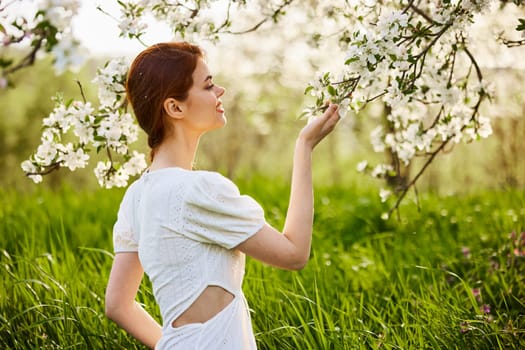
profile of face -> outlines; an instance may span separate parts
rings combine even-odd
[[[188,97],[183,101],[178,101],[172,98],[167,98],[164,104],[166,112],[178,122],[183,124],[186,129],[201,134],[221,127],[226,124],[226,119],[221,99],[226,90],[222,87],[214,84],[209,68],[205,61],[200,57],[192,75],[193,84],[188,92]]]

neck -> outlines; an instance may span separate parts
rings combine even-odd
[[[189,133],[181,132],[177,132],[177,128],[171,135],[167,136],[161,144],[155,151],[154,158],[149,169],[154,170],[170,167],[178,167],[190,170],[193,168],[194,161],[199,142],[200,135],[190,135]]]

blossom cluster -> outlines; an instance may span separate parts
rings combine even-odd
[[[100,185],[107,188],[115,186],[120,187],[126,186],[129,178],[142,172],[147,167],[144,154],[135,151],[131,152],[128,146],[138,140],[138,128],[131,114],[125,111],[123,101],[126,60],[118,58],[107,63],[105,67],[99,70],[94,81],[99,84],[99,93],[100,107],[96,111],[90,102],[74,101],[66,103],[60,98],[56,98],[56,106],[50,115],[43,120],[43,130],[41,138],[41,143],[34,154],[27,160],[22,163],[22,169],[33,181],[38,182],[42,181],[42,175],[60,167],[65,167],[73,171],[78,168],[84,168],[88,162],[90,149],[105,150],[110,160],[104,161],[99,161],[95,169],[95,174]],[[119,162],[113,159],[115,154],[122,157],[123,162]],[[72,138],[76,142],[66,142]]]
[[[148,27],[145,19],[147,15],[151,15],[160,22],[168,24],[175,35],[184,38],[188,38],[197,33],[200,37],[217,39],[216,27],[221,26],[209,15],[207,10],[212,6],[213,1],[193,1],[175,2],[167,0],[149,0],[129,1],[119,1],[120,9],[119,27],[121,37],[136,38],[140,39]],[[232,1],[234,4],[238,1]]]
[[[165,23],[170,27],[175,37],[193,41],[205,39],[217,42],[221,34],[244,31],[242,30],[232,30],[232,24],[242,21],[246,19],[263,22],[270,18],[275,21],[280,13],[282,8],[290,4],[293,0],[254,0],[250,1],[242,0],[229,0],[221,2],[212,0],[195,0],[183,1],[161,0],[123,0],[118,2],[120,6],[119,27],[121,37],[134,38],[140,39],[147,29],[146,17],[151,16],[160,22]],[[246,8],[249,2],[250,8]],[[255,13],[257,17],[251,16]]]
[[[36,3],[37,9],[36,14],[32,17],[22,17],[10,18],[7,7],[12,5],[15,1],[8,3],[5,7],[0,9],[0,22],[2,22],[0,33],[1,43],[4,46],[29,44],[29,51],[26,56],[21,59],[16,64],[14,58],[7,58],[0,54],[1,66],[0,88],[5,88],[10,85],[8,75],[17,70],[32,64],[36,58],[40,57],[37,51],[45,51],[50,53],[54,60],[55,71],[59,74],[67,69],[78,68],[84,63],[86,55],[85,50],[75,37],[72,28],[72,20],[78,13],[82,1],[76,0],[41,0]]]
[[[479,108],[482,101],[491,94],[489,85],[484,81],[478,65],[468,48],[468,27],[474,15],[487,8],[491,1],[460,1],[440,2],[440,7],[431,1],[413,2],[388,2],[383,6],[378,6],[366,0],[350,1],[350,11],[356,11],[358,19],[353,32],[343,32],[340,42],[345,43],[346,55],[343,67],[336,79],[332,73],[325,73],[310,84],[306,91],[316,98],[315,105],[306,110],[307,114],[316,115],[326,99],[340,103],[344,113],[359,113],[366,105],[375,101],[383,106],[385,121],[369,134],[374,152],[388,152],[393,155],[397,163],[370,165],[366,161],[359,163],[358,169],[380,179],[397,175],[399,167],[409,165],[415,157],[425,157],[431,160],[448,143],[468,142],[489,136],[492,132],[489,118],[480,115]],[[380,195],[382,201],[386,201],[393,191],[381,188]],[[393,190],[406,192],[407,187]]]
[[[373,165],[365,161],[358,163],[358,170],[379,178],[396,177],[401,166],[409,166],[417,156],[430,160],[449,143],[468,142],[489,136],[492,132],[489,119],[480,114],[479,106],[491,93],[469,48],[468,28],[475,14],[486,10],[491,2],[486,0],[452,0],[444,2],[426,1],[384,1],[381,5],[369,0],[348,0],[322,8],[332,14],[337,13],[346,21],[346,28],[340,32],[338,40],[346,54],[338,70],[321,74],[305,90],[316,99],[314,105],[304,111],[310,117],[317,115],[325,107],[327,99],[340,104],[341,114],[358,114],[369,104],[376,103],[384,108],[385,121],[371,132],[370,139],[375,152],[389,152],[395,162]],[[49,146],[63,144],[61,135],[82,122],[57,122],[45,126],[42,138],[42,146],[24,167],[34,179],[55,164],[71,168],[78,168],[86,159],[88,146],[107,150],[123,156],[128,163],[133,158],[127,146],[136,139],[132,129],[136,127],[123,107],[125,74],[127,67],[125,60],[115,59],[100,69],[94,81],[99,87],[99,110],[88,113],[79,112],[88,110],[87,103],[77,101],[70,104],[59,103],[53,113],[63,113],[68,116],[65,120],[80,120],[78,116],[83,113],[85,124],[91,127],[72,132],[79,140],[70,146]],[[197,35],[201,38],[216,40],[220,34],[233,32],[233,17],[239,24],[248,17],[233,14],[247,8],[248,2],[244,0],[229,0],[225,2],[206,0],[182,1],[156,0],[123,0],[118,2],[120,7],[118,26],[123,37],[140,40],[147,27],[145,19],[150,16],[169,25],[176,37],[188,38]],[[95,171],[102,186],[125,185],[124,181],[131,172],[124,166],[120,166],[109,157],[109,161],[99,163]],[[78,7],[78,0],[46,0],[48,8],[61,7],[60,11],[42,10],[56,28],[62,28]],[[283,0],[253,0],[248,4],[264,17],[251,28],[255,29],[267,19],[278,20],[282,8],[292,1]],[[381,189],[379,196],[385,203],[391,195],[407,190],[413,184],[411,180],[406,188]],[[67,161],[65,154],[76,152],[76,158]],[[57,125],[61,126],[54,132],[49,131]],[[425,165],[414,179],[425,169]]]
[[[80,0],[41,0],[38,5],[39,13],[42,21],[48,21],[57,31],[56,37],[57,43],[52,47],[51,52],[54,58],[54,63],[55,69],[58,74],[71,67],[80,67],[85,60],[85,53],[81,46],[79,41],[75,38],[72,29],[72,20],[77,14],[81,4]]]
[[[93,81],[98,87],[99,106],[96,111],[90,102],[82,101],[74,101],[66,103],[57,97],[55,108],[49,116],[43,120],[43,130],[40,144],[35,153],[21,165],[27,176],[36,182],[42,182],[42,176],[58,168],[66,167],[73,171],[86,166],[90,158],[89,153],[93,148],[98,152],[105,149],[108,161],[98,161],[94,171],[100,185],[107,188],[126,186],[130,177],[143,171],[147,166],[144,154],[129,149],[129,145],[137,140],[138,128],[131,115],[126,112],[125,99],[125,85],[128,63],[125,58],[115,58],[97,70],[97,75]],[[138,1],[119,1],[121,15],[118,21],[118,26],[121,31],[120,36],[140,40],[147,28],[145,16],[152,15],[158,20],[170,25],[174,33],[183,38],[197,34],[202,38],[216,40],[219,33],[227,31],[232,23],[230,19],[231,11],[243,8],[247,2],[242,0],[229,0],[227,8],[223,9],[224,19],[211,17],[211,12],[218,10],[216,1],[192,1],[176,2],[165,0],[140,0]],[[61,69],[73,63],[77,57],[73,48],[78,43],[70,36],[71,18],[78,12],[79,0],[42,0],[38,14],[57,31],[57,44],[53,46],[57,69]],[[281,1],[256,1],[257,9],[266,16],[276,16]],[[115,155],[121,156],[123,163],[114,159]],[[66,142],[72,138],[75,142]]]

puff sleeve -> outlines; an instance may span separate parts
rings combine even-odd
[[[261,206],[251,197],[240,194],[239,190],[235,184],[220,174],[212,172],[202,172],[195,180],[191,189],[189,189],[182,210],[180,220],[176,220],[180,226],[178,231],[192,239],[205,243],[217,244],[227,249],[233,248],[247,239],[260,230],[265,223],[264,212]]]
[[[126,193],[120,205],[117,217],[117,220],[113,228],[113,244],[115,253],[122,252],[134,252],[138,251],[138,242],[135,230],[133,228],[133,200],[134,196],[133,193],[134,188],[130,187]]]

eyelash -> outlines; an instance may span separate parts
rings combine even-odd
[[[207,90],[210,90],[216,85],[212,84],[211,85],[206,87]]]

